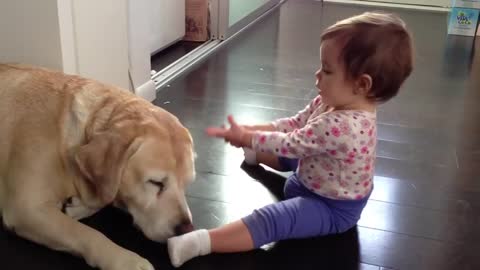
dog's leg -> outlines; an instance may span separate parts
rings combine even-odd
[[[65,214],[70,217],[76,220],[80,220],[84,218],[88,217],[96,213],[99,209],[95,209],[89,208],[83,204],[79,198],[77,197],[71,197],[66,199],[66,201],[58,203],[58,208]]]
[[[4,212],[4,222],[6,226],[14,231],[20,236],[53,249],[71,253],[83,257],[90,266],[108,270],[154,270],[153,266],[145,259],[136,254],[117,245],[103,235],[99,232],[67,216],[54,206],[50,206],[40,205],[34,206],[22,204],[14,204],[10,201]]]

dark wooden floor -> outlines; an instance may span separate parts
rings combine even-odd
[[[397,98],[379,109],[379,143],[374,191],[357,227],[341,235],[313,239],[281,242],[264,249],[242,254],[214,255],[197,258],[184,265],[183,269],[383,269],[480,269],[480,143],[480,76],[479,40],[475,56],[471,39],[446,36],[447,14],[408,10],[393,10],[405,19],[413,33],[416,43],[416,69]],[[219,141],[204,136],[204,127],[224,123],[226,115],[232,113],[242,123],[258,123],[293,114],[300,109],[315,95],[313,75],[318,66],[319,35],[324,28],[340,19],[366,11],[368,7],[346,6],[325,3],[323,9],[319,2],[311,0],[290,0],[270,16],[239,36],[205,61],[158,93],[156,104],[177,115],[193,134],[197,153],[197,180],[187,192],[196,228],[211,228],[239,218],[257,208],[276,200],[284,178],[272,171],[242,167],[242,152]],[[45,249],[1,231],[0,236],[1,269],[87,269],[82,260]],[[128,217],[110,208],[85,221],[121,245],[131,249],[150,260],[157,269],[172,269],[164,245],[147,241],[130,225]]]
[[[202,44],[202,42],[178,41],[170,46],[154,54],[151,58],[151,66],[152,70],[159,71],[171,64],[182,57],[190,52]]]

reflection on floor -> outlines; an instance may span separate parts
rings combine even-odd
[[[179,41],[174,44],[166,48],[161,51],[154,54],[151,58],[151,66],[152,70],[159,71],[171,64],[182,57],[190,52],[202,44],[201,42]]]

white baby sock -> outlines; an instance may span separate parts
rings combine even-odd
[[[176,268],[180,266],[187,261],[195,257],[200,256],[206,255],[211,253],[210,237],[208,231],[205,229],[201,229],[179,236],[168,239],[168,251],[171,262]]]
[[[244,159],[247,164],[252,165],[258,165],[258,163],[256,159],[256,152],[253,150],[249,148],[243,147],[244,155]]]

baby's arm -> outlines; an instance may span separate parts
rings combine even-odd
[[[324,114],[319,116],[313,121],[302,128],[287,133],[279,132],[258,131],[252,132],[251,137],[246,139],[251,139],[252,148],[257,152],[263,152],[289,158],[303,158],[303,157],[328,153],[338,158],[342,158],[344,153],[337,153],[337,146],[344,143],[348,143],[350,136],[340,135],[333,116],[329,114]]]
[[[296,129],[304,127],[309,116],[320,106],[324,106],[325,105],[321,102],[321,98],[322,97],[318,96],[310,102],[302,111],[298,112],[295,116],[287,118],[282,118],[274,121],[270,123],[254,125],[239,125],[243,128],[249,131],[263,131],[272,132],[276,131],[285,132],[290,132]]]
[[[253,131],[276,131],[275,126],[271,123],[267,123],[269,124],[253,125],[244,125],[242,126],[248,130]]]
[[[312,100],[304,109],[298,112],[295,116],[291,117],[283,118],[276,120],[272,123],[276,131],[287,133],[303,127],[305,126],[307,121],[311,114],[321,106],[327,107],[322,101],[321,96],[318,96]]]

